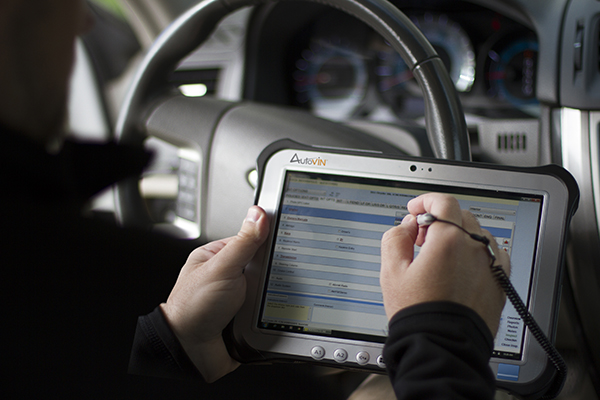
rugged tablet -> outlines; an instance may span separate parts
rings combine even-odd
[[[429,159],[389,158],[376,153],[347,151],[303,146],[289,141],[275,143],[264,151],[259,160],[260,180],[255,203],[265,209],[271,219],[271,232],[267,243],[246,269],[248,284],[246,303],[234,320],[233,333],[240,358],[245,361],[284,360],[305,360],[330,365],[385,372],[382,348],[387,336],[387,322],[379,284],[380,240],[384,232],[400,222],[407,213],[406,203],[411,199],[425,192],[444,192],[455,196],[463,209],[470,210],[495,238],[501,250],[510,253],[512,269],[511,282],[546,335],[553,339],[557,319],[565,238],[570,218],[576,207],[578,191],[575,181],[565,170],[557,166],[515,168]],[[495,341],[491,365],[499,386],[517,393],[533,393],[546,386],[553,376],[553,368],[544,351],[536,342],[511,304],[507,301]]]

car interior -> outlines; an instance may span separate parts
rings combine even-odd
[[[256,159],[262,150],[278,139],[291,139],[304,144],[379,151],[386,153],[524,167],[559,164],[576,178],[580,192],[579,208],[571,222],[564,266],[558,328],[549,334],[570,369],[560,399],[600,399],[600,199],[600,1],[589,0],[390,0],[425,37],[441,61],[422,75],[413,67],[416,61],[431,57],[410,45],[400,49],[381,29],[331,5],[308,1],[231,2],[233,11],[218,8],[217,1],[177,0],[96,0],[88,2],[96,20],[94,28],[79,40],[71,88],[69,127],[76,137],[93,141],[118,141],[148,148],[156,155],[143,175],[107,190],[90,204],[90,214],[125,226],[142,227],[188,239],[206,242],[235,234],[253,200],[257,182]],[[512,398],[508,393],[498,392],[497,399]]]

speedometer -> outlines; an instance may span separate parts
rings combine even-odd
[[[474,82],[475,76],[475,53],[469,37],[459,24],[452,21],[444,14],[438,15],[427,13],[420,18],[413,19],[416,24],[421,30],[433,46],[448,69],[451,78],[459,92],[465,92],[470,90]]]
[[[296,61],[294,76],[294,87],[298,102],[308,104],[315,114],[329,119],[340,120],[348,117],[360,104],[366,91],[368,82],[368,75],[364,57],[349,45],[338,39],[337,38],[314,40],[307,49],[302,52],[302,57]]]
[[[460,92],[466,92],[470,90],[475,80],[475,52],[468,35],[458,24],[449,19],[446,15],[427,13],[418,17],[413,16],[412,20],[420,29],[433,46],[444,63],[456,88]],[[409,108],[413,108],[415,101],[411,101],[411,97],[421,97],[421,92],[412,78],[412,73],[398,54],[390,46],[379,46],[377,58],[378,62],[375,72],[378,78],[379,93],[395,108],[402,108],[404,112]]]

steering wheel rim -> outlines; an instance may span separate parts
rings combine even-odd
[[[425,119],[428,138],[436,158],[470,161],[471,157],[468,135],[462,107],[453,83],[441,59],[428,41],[408,17],[386,0],[308,0],[333,7],[358,18],[380,34],[401,56],[414,75],[422,91],[425,104]],[[172,90],[168,80],[170,73],[175,70],[177,63],[206,40],[224,16],[243,7],[272,3],[272,0],[205,0],[190,9],[169,26],[157,39],[148,52],[137,71],[121,109],[115,132],[118,142],[141,147],[147,135],[140,123],[151,101]],[[136,179],[130,179],[117,184],[116,196],[117,216],[123,225],[149,225],[147,213],[140,207],[132,207],[131,204],[143,204]],[[214,112],[223,116],[230,108],[227,104],[216,103]]]

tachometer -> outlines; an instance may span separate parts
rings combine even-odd
[[[299,103],[308,104],[315,114],[329,119],[338,120],[348,117],[360,104],[366,91],[368,82],[368,75],[364,57],[355,49],[338,39],[322,39],[312,41],[309,47],[302,52],[301,58],[296,61],[294,77],[294,87]]]
[[[459,25],[451,20],[445,14],[437,15],[426,13],[423,17],[413,20],[431,43],[436,50],[448,69],[450,76],[459,92],[465,92],[470,90],[474,82],[475,76],[475,52],[468,35]]]

